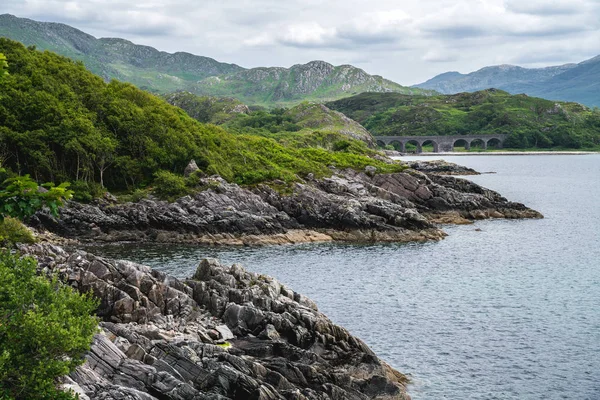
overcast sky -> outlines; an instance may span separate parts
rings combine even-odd
[[[184,51],[247,67],[266,66],[289,66],[318,59],[335,64],[354,64],[373,74],[379,74],[405,85],[418,83],[446,71],[470,72],[488,65],[515,64],[530,67],[554,65],[582,61],[600,54],[600,0],[174,0],[150,0],[134,2],[126,0],[1,0],[0,12],[43,21],[63,22],[98,37],[119,37],[170,52]]]

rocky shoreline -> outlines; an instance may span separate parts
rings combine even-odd
[[[309,179],[285,187],[280,181],[270,185],[264,184],[249,188],[230,183],[217,176],[202,178],[199,184],[203,189],[192,196],[183,197],[172,203],[151,198],[134,203],[121,204],[104,200],[89,204],[72,202],[60,210],[59,219],[43,212],[36,214],[30,222],[34,227],[47,230],[60,236],[90,242],[120,242],[124,241],[203,244],[250,245],[334,241],[363,242],[399,242],[439,240],[446,236],[439,223],[462,223],[485,218],[542,218],[541,214],[518,203],[510,202],[499,194],[466,180],[447,175],[468,172],[465,168],[445,163],[416,163],[402,173],[378,174],[369,166],[363,172],[335,170],[331,177],[322,179]]]
[[[65,379],[62,386],[78,393],[81,399],[181,400],[185,399],[396,400],[407,400],[406,377],[383,362],[363,342],[319,312],[314,302],[269,277],[248,272],[238,265],[224,266],[214,259],[202,260],[193,278],[181,280],[129,261],[105,259],[80,250],[67,251],[51,242],[147,242],[205,244],[254,245],[333,241],[366,242],[397,242],[439,240],[446,235],[439,224],[458,224],[486,218],[542,218],[541,214],[474,183],[448,174],[477,173],[449,163],[414,163],[402,173],[379,174],[370,166],[362,172],[334,170],[333,176],[322,179],[309,178],[290,187],[278,182],[245,188],[215,176],[200,179],[200,187],[204,189],[171,203],[150,198],[133,203],[120,204],[110,198],[87,204],[71,202],[60,210],[59,219],[40,211],[29,222],[44,233],[41,244],[20,246],[21,253],[37,257],[40,274],[55,275],[80,292],[93,292],[99,299],[100,334],[96,335],[85,364]]]
[[[179,400],[187,399],[225,400],[245,399],[268,400],[410,400],[404,389],[408,379],[378,358],[363,342],[329,320],[311,300],[267,276],[248,272],[238,265],[227,267],[212,259],[202,260],[192,279],[180,280],[145,266],[126,261],[105,259],[82,251],[68,252],[57,246],[45,244],[20,246],[21,253],[36,257],[41,274],[59,276],[62,281],[81,292],[92,292],[99,300],[100,333],[95,337],[85,363],[63,380],[63,388],[74,390],[82,399]]]

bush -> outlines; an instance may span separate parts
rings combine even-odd
[[[190,192],[186,185],[186,181],[184,177],[172,173],[168,171],[160,171],[155,174],[153,193],[161,199],[170,201],[186,195]]]
[[[71,184],[70,188],[73,192],[73,199],[77,201],[86,203],[91,201],[102,196],[106,191],[99,183],[79,180]]]
[[[352,144],[350,141],[346,140],[339,140],[333,143],[333,150],[336,151],[344,151],[348,149],[351,145]]]
[[[29,175],[7,178],[0,186],[0,220],[8,216],[17,218],[23,220],[31,216],[42,207],[47,206],[53,215],[58,216],[58,209],[64,202],[72,197],[72,191],[68,189],[70,183],[63,183],[56,187],[51,183],[44,184],[45,191],[40,190],[37,183],[30,178]]]
[[[202,178],[206,178],[206,174],[201,170],[197,170],[193,172],[185,179],[186,186],[191,187],[189,188],[194,188],[200,185]]]
[[[134,202],[138,202],[142,200],[147,198],[149,193],[148,190],[144,189],[136,189],[131,195],[131,201]]]
[[[11,217],[7,217],[2,221],[0,221],[0,243],[5,245],[9,245],[15,243],[35,243],[36,240],[31,231],[17,219]]]
[[[71,399],[75,396],[56,390],[56,381],[58,377],[68,374],[83,362],[84,353],[89,349],[92,338],[97,329],[97,319],[91,315],[98,303],[88,295],[80,295],[69,287],[63,285],[55,278],[51,280],[36,275],[36,262],[30,258],[21,258],[6,251],[0,253],[0,399]]]

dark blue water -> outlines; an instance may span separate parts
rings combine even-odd
[[[329,317],[366,341],[380,357],[413,379],[409,391],[414,400],[467,399],[600,399],[600,155],[580,156],[465,156],[444,158],[483,171],[494,171],[498,173],[471,177],[476,182],[498,191],[511,200],[523,202],[546,215],[544,220],[503,221],[499,220],[478,222],[474,225],[446,227],[449,237],[439,243],[359,246],[326,244],[252,248],[224,248],[156,246],[139,248],[104,248],[103,253],[143,262],[181,277],[190,276],[201,257],[216,257],[227,263],[239,262],[251,270],[272,275],[294,289],[312,298]]]

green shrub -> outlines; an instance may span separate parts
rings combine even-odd
[[[70,186],[70,188],[73,192],[73,199],[80,202],[89,202],[93,200],[102,196],[106,191],[99,183],[79,180],[74,182]]]
[[[36,276],[36,262],[30,258],[21,258],[6,251],[0,253],[0,399],[74,399],[72,395],[64,393],[56,389],[56,381],[58,377],[68,374],[83,362],[84,353],[89,349],[93,335],[97,330],[97,318],[90,316],[98,303],[88,295],[81,295],[54,279],[50,280],[44,277]]]
[[[68,189],[69,183],[63,183],[56,187],[51,183],[44,184],[46,191],[40,191],[37,183],[30,178],[29,175],[7,178],[0,186],[0,220],[8,216],[14,217],[22,220],[31,216],[42,207],[47,206],[53,215],[58,215],[58,207],[62,205],[64,201],[71,198],[73,192]]]
[[[186,178],[185,177],[185,182],[187,186],[192,188],[197,187],[200,183],[202,178],[206,177],[206,174],[201,170],[197,170],[192,173]]]
[[[27,229],[23,223],[17,219],[11,217],[7,217],[2,221],[0,221],[0,243],[7,244],[9,245],[15,243],[35,243],[36,239],[35,238],[29,229]]]
[[[131,201],[134,202],[138,202],[148,197],[149,191],[145,189],[136,189],[131,195]]]
[[[175,174],[168,171],[160,171],[155,174],[153,193],[162,200],[172,200],[187,195],[190,191],[186,185],[186,181],[184,177]]]
[[[346,140],[339,140],[333,143],[333,150],[336,151],[344,151],[348,149],[351,145],[352,144],[350,141]]]

